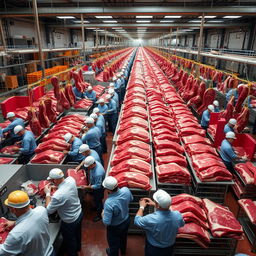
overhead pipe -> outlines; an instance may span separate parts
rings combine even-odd
[[[83,56],[84,62],[86,60],[85,47],[85,38],[84,23],[84,18],[82,13],[81,15],[81,20],[82,28],[81,26],[82,30],[82,44]]]

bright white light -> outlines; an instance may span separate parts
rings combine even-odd
[[[135,39],[134,41],[137,43],[142,43],[144,41],[141,39]]]
[[[204,18],[208,19],[215,18],[217,17],[215,16],[204,16]],[[202,18],[202,16],[197,17],[200,18]]]
[[[207,23],[219,23],[224,21],[222,20],[210,20],[212,21],[207,21]]]
[[[117,21],[113,20],[105,20],[102,22],[107,23],[117,23]]]
[[[173,20],[161,20],[160,23],[168,23],[175,22]]]
[[[150,23],[152,21],[146,20],[139,20],[135,22],[139,23]]]
[[[200,20],[192,20],[188,22],[195,23],[200,23],[202,21]]]
[[[72,22],[76,23],[82,23],[82,21],[80,20],[76,20]],[[85,20],[84,19],[84,23],[91,23],[89,21]]]
[[[223,18],[231,19],[240,18],[243,16],[224,16]]]
[[[136,16],[136,18],[143,18],[141,19],[146,18],[153,18],[153,16]]]
[[[73,16],[57,16],[58,19],[75,19],[75,17]]]
[[[181,18],[181,16],[164,16],[164,18]]]
[[[105,19],[112,18],[112,16],[111,16],[95,16],[96,18],[100,19],[104,19],[107,18]]]

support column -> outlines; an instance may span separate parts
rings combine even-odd
[[[2,21],[2,17],[0,20],[0,29],[1,37],[3,45],[4,51],[5,52],[7,48],[7,46],[4,33]]]
[[[107,40],[107,29],[105,29],[105,38],[104,41],[105,39],[104,43],[106,47],[108,43]]]
[[[98,51],[98,46],[99,42],[98,38],[99,40],[98,35],[98,28],[96,28],[96,51]]]
[[[178,36],[179,28],[177,28],[176,33],[176,47],[175,45],[176,49],[178,45]]]
[[[42,78],[46,77],[45,76],[45,66],[43,53],[42,49],[42,45],[40,29],[38,14],[37,5],[37,0],[33,0],[33,7],[34,17],[36,25],[37,34],[38,40],[39,51],[40,59],[42,70]]]
[[[205,15],[203,12],[201,20],[200,32],[199,37],[198,47],[197,62],[200,62],[201,60],[201,52],[202,46],[203,32]]]
[[[82,50],[83,56],[84,62],[86,58],[85,49],[85,36],[84,25],[84,21],[83,14],[81,14],[81,22],[82,36]]]
[[[169,32],[170,42],[170,47],[168,48],[171,48],[172,36],[172,28],[170,28],[170,34]]]

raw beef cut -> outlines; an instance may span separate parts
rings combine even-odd
[[[211,232],[214,237],[229,237],[237,239],[242,239],[243,235],[243,230],[240,224],[239,223],[236,219],[233,213],[227,208],[211,201],[211,200],[207,199],[203,199],[204,207],[207,213],[208,220],[210,225]]]
[[[254,183],[256,186],[256,166],[254,166],[254,164],[252,162],[248,161],[245,163],[247,167],[253,175],[254,177]]]
[[[73,106],[75,104],[76,98],[72,88],[72,85],[68,83],[67,85],[66,83],[65,90],[65,95],[68,100],[70,104],[70,106]]]
[[[114,154],[113,158],[111,162],[111,166],[114,166],[121,162],[125,160],[131,159],[140,159],[149,163],[150,163],[151,159],[150,154],[148,151],[141,149],[137,147],[131,147],[129,148],[128,148],[123,151],[118,153],[114,152]]]
[[[175,163],[183,167],[187,167],[187,163],[186,158],[182,155],[177,156],[173,156],[169,155],[170,156],[164,156],[156,157],[156,161],[158,165],[166,164],[171,163]]]
[[[44,189],[46,185],[51,184],[51,196],[55,193],[58,188],[56,186],[52,186],[51,182],[47,180],[41,180],[38,185],[38,192],[41,197],[45,197],[45,194]]]
[[[120,134],[119,135],[117,139],[117,145],[121,144],[129,140],[140,140],[144,142],[149,143],[149,132],[146,130],[140,127],[136,126],[135,128],[135,126],[125,130]]]
[[[167,140],[172,141],[177,143],[181,142],[180,141],[179,137],[175,134],[171,134],[173,135],[169,134],[163,133],[161,134],[155,135],[153,134],[154,139],[161,140]]]
[[[173,156],[180,156],[181,154],[174,149],[170,148],[165,148],[161,149],[157,149],[155,150],[155,154],[157,157],[164,156],[172,155]]]
[[[207,222],[208,221],[203,221],[197,216],[191,212],[184,212],[186,213],[182,213],[183,221],[184,219],[185,223],[196,223],[196,224],[201,226],[202,227],[207,230],[208,228],[209,230],[209,226]]]
[[[19,150],[21,148],[15,145],[9,145],[11,146],[7,146],[1,149],[0,151],[2,154],[11,155],[17,154],[17,153]]]
[[[59,82],[57,77],[52,77],[51,80],[51,82],[54,88],[54,95],[57,100],[60,98],[60,89]]]
[[[7,164],[11,163],[14,159],[15,158],[0,157],[0,164]]]
[[[199,197],[193,196],[192,195],[183,193],[184,194],[180,194],[172,197],[172,205],[178,204],[183,202],[186,201],[190,201],[197,204],[201,207],[203,206],[203,201]]]
[[[154,144],[156,149],[162,149],[171,148],[175,150],[181,154],[185,153],[184,152],[184,151],[183,147],[179,144],[178,143],[167,140],[160,140],[154,139]]]
[[[13,227],[7,229],[5,226],[6,222],[7,224],[7,219],[6,219],[2,217],[1,219],[0,217],[0,244],[3,244],[5,241],[9,233],[12,229]]]
[[[63,140],[59,139],[55,138],[57,139],[50,139],[46,141],[39,144],[35,151],[37,153],[43,152],[47,150],[50,150],[63,152],[63,150],[67,150],[67,152],[70,148],[70,144],[67,143]]]
[[[40,136],[42,132],[42,128],[39,121],[37,117],[36,110],[35,108],[31,108],[28,110],[29,122],[29,123],[31,130],[35,136],[36,137]]]
[[[70,176],[74,178],[76,182],[77,187],[86,186],[87,184],[88,186],[87,181],[85,174],[85,171],[81,169],[82,170],[68,169],[67,172],[67,176]]]
[[[235,111],[236,113],[240,113],[242,109],[244,101],[245,101],[249,93],[249,87],[247,85],[243,85],[238,88],[239,92],[239,96],[236,103],[235,107]]]
[[[185,128],[180,129],[180,133],[179,131],[180,136],[184,137],[182,136],[194,135],[194,134],[198,135],[205,136],[205,130],[203,129],[199,129],[191,127],[187,128],[183,127]]]
[[[94,103],[90,100],[86,99],[82,99],[80,100],[73,105],[74,108],[77,109],[83,109],[88,110],[93,104]]]
[[[150,181],[148,177],[142,174],[131,172],[123,172],[116,175],[115,176],[115,177],[118,181],[118,186],[121,187],[128,186],[126,187],[132,188],[136,188],[146,190],[150,190],[151,188]]]
[[[40,123],[41,127],[46,128],[48,128],[49,127],[51,122],[50,121],[47,115],[46,108],[46,106],[44,100],[41,100],[39,104],[39,108],[38,119]]]
[[[131,118],[123,120],[125,121],[120,122],[119,131],[118,129],[118,133],[119,135],[122,131],[127,129],[133,126],[138,126],[143,128],[147,130],[148,130],[148,121],[139,117],[133,117]]]
[[[198,143],[194,144],[189,144],[185,146],[185,148],[189,155],[200,154],[205,153],[209,153],[217,156],[217,152],[216,151],[212,146],[204,144]]]
[[[192,164],[195,169],[195,170],[200,172],[213,166],[217,166],[225,168],[225,166],[223,162],[224,161],[213,159],[215,158],[206,158],[208,159],[194,160]]]
[[[148,152],[150,152],[150,145],[144,142],[137,140],[130,140],[128,141],[127,141],[119,145],[115,148],[115,153],[121,152],[125,150],[130,147],[137,147],[147,151]]]
[[[190,135],[192,136],[188,136],[182,137],[182,141],[183,140],[185,145],[199,143],[210,145],[211,145],[211,144],[210,140],[202,136],[198,135]]]
[[[227,123],[230,119],[231,118],[232,118],[234,114],[234,106],[235,98],[236,97],[232,96],[229,101],[227,105],[225,110],[224,111],[221,116],[221,118],[225,118],[225,119]]]
[[[202,247],[204,248],[208,248],[209,246],[210,240],[210,236],[208,232],[203,228],[199,225],[195,223],[186,223],[184,227],[179,228],[179,231],[177,235],[177,238],[183,238],[192,240]]]
[[[56,122],[57,114],[55,109],[54,108],[52,103],[52,99],[48,98],[46,98],[44,102],[46,107],[46,112],[47,116],[49,119],[51,123],[55,123]]]
[[[213,88],[208,88],[205,92],[203,97],[203,101],[201,106],[199,107],[197,111],[200,116],[206,108],[207,110],[208,105],[212,104],[215,98],[216,92]]]
[[[68,109],[70,108],[70,104],[68,100],[65,95],[65,89],[63,88],[61,89],[60,90],[60,98],[58,103],[62,105],[63,109],[69,110]]]
[[[247,215],[252,223],[255,224],[256,224],[256,203],[254,202],[250,199],[241,199],[239,200],[238,201],[239,205],[240,205]]]
[[[243,108],[240,115],[237,118],[237,123],[235,127],[235,128],[239,134],[240,133],[241,133],[248,123],[249,119],[249,108],[247,107],[243,107]]]
[[[241,177],[247,185],[248,184],[254,184],[255,182],[253,173],[252,173],[245,163],[240,163],[235,165],[235,170],[239,173]]]
[[[213,166],[197,173],[201,181],[209,182],[212,181],[231,181],[233,177],[231,173],[224,167],[218,166]]]
[[[137,116],[142,118],[146,120],[148,120],[148,113],[145,109],[138,106],[135,106],[124,112],[122,116],[122,120],[125,119],[126,119],[130,117]]]
[[[47,150],[45,151],[35,155],[31,161],[29,162],[33,163],[50,164],[60,164],[63,159],[65,156],[65,154],[63,153],[51,150]]]

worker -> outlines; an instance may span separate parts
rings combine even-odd
[[[232,173],[234,173],[234,168],[232,162],[233,161],[241,160],[242,161],[246,161],[247,159],[247,157],[245,156],[241,157],[237,156],[236,152],[235,151],[232,146],[232,144],[236,138],[235,133],[231,131],[226,133],[225,138],[222,142],[221,144],[220,151],[220,155],[227,169]]]
[[[99,128],[95,126],[94,121],[94,119],[90,117],[88,117],[85,122],[86,126],[85,128],[85,132],[82,136],[82,141],[84,144],[88,144],[89,147],[97,152],[101,160],[102,165],[103,164],[102,151],[102,149],[100,141],[101,134]]]
[[[213,111],[214,113],[214,106],[212,105],[208,105],[207,109],[203,112],[201,120],[201,126],[203,129],[207,129],[209,125],[210,117],[210,115]]]
[[[94,157],[90,156],[89,156],[85,158],[84,163],[84,167],[89,171],[89,175],[90,185],[86,186],[82,186],[82,189],[87,189],[91,190],[93,194],[94,202],[96,209],[96,215],[93,219],[94,223],[102,219],[101,215],[103,207],[103,205],[102,201],[104,197],[104,189],[102,185],[102,183],[105,177],[105,171],[103,167],[100,162],[95,161]]]
[[[99,103],[97,107],[98,107],[99,111],[104,117],[105,118],[106,113],[107,115],[108,107],[106,103],[105,105],[105,100],[102,98],[100,98],[98,102]]]
[[[96,93],[93,89],[92,86],[88,86],[88,87],[85,93],[85,98],[86,98],[94,102],[96,101]]]
[[[67,160],[65,161],[70,162],[80,162],[84,159],[83,155],[79,153],[79,148],[83,143],[81,139],[76,137],[70,133],[66,133],[64,136],[64,138],[65,142],[71,144],[71,146],[70,151],[64,150],[63,153],[68,155]]]
[[[81,249],[81,234],[83,213],[78,195],[78,192],[75,179],[71,177],[64,178],[64,174],[61,169],[55,168],[50,170],[47,180],[51,181],[54,185],[58,187],[55,193],[51,196],[51,186],[46,184],[44,191],[46,195],[46,208],[49,215],[57,211],[59,216],[61,220],[61,225],[60,229],[63,239],[63,243],[68,256],[77,256]]]
[[[126,254],[127,236],[128,230],[130,222],[129,211],[129,204],[134,199],[130,191],[126,186],[120,189],[118,187],[118,181],[113,176],[107,176],[103,182],[103,187],[107,190],[108,196],[104,204],[104,209],[102,213],[102,218],[103,222],[107,227],[107,239],[109,247],[106,249],[107,255],[114,256],[119,256],[119,249],[122,255]]]
[[[11,122],[7,127],[3,129],[3,133],[6,138],[6,136],[9,132],[10,134],[11,140],[11,144],[15,144],[14,143],[21,140],[23,138],[14,133],[14,127],[18,126],[16,125],[22,125],[20,126],[25,127],[24,120],[21,118],[17,118],[14,112],[8,112],[6,118]]]
[[[216,113],[220,112],[219,105],[219,101],[215,100],[213,102],[214,110],[215,114]]]
[[[108,104],[108,112],[107,110],[108,118],[108,123],[110,132],[114,135],[117,123],[118,115],[117,111],[117,107],[116,103],[112,98],[112,96],[108,94],[106,97],[106,98],[108,101],[107,106]]]
[[[55,255],[53,247],[50,241],[49,226],[49,221],[47,212],[45,208],[41,206],[37,206],[36,208],[32,209],[30,207],[30,200],[27,193],[21,190],[17,190],[10,193],[5,201],[5,204],[9,209],[12,214],[17,217],[17,221],[10,221],[8,220],[4,227],[8,230],[8,229],[12,228],[5,241],[3,244],[0,244],[0,256],[17,255],[35,256],[35,250],[37,256],[53,256]]]
[[[76,86],[73,86],[73,89],[72,89],[74,93],[76,100],[77,101],[82,99],[85,98],[85,93],[83,91],[79,91]]]
[[[233,88],[229,90],[226,95],[226,102],[228,103],[231,97],[234,96],[235,98],[235,105],[237,100],[239,96],[239,94],[237,88]]]
[[[118,96],[120,100],[120,96],[121,84],[121,80],[119,79],[120,77],[119,72],[117,75],[113,77],[113,81],[115,85],[114,91],[115,89],[115,91],[118,95]]]
[[[160,189],[153,194],[154,203],[150,198],[142,198],[139,202],[140,207],[136,214],[134,221],[135,224],[146,231],[146,235],[145,256],[154,256],[159,255],[164,256],[168,256],[172,255],[173,248],[178,230],[181,227],[185,224],[181,214],[177,211],[172,211],[169,209],[171,204],[171,197],[168,193]],[[148,206],[155,206],[156,212],[143,216],[144,209]]]
[[[102,153],[107,153],[107,149],[106,136],[106,124],[104,116],[100,113],[99,108],[94,108],[93,111],[94,114],[97,114],[98,118],[97,122],[101,122],[103,127],[101,139],[100,137],[100,140],[102,148]]]
[[[32,132],[30,131],[25,130],[24,126],[18,125],[14,127],[14,133],[22,137],[21,144],[21,148],[19,148],[18,147],[17,152],[20,152],[21,154],[18,159],[18,162],[21,164],[27,164],[30,160],[34,153],[37,146],[36,143],[35,138]],[[20,144],[20,142],[17,143]]]
[[[126,81],[124,76],[124,72],[122,72],[124,71],[120,72],[121,88],[120,95],[121,99],[120,97],[120,102],[123,102],[124,96],[125,95]]]
[[[118,95],[115,91],[115,90],[111,88],[108,90],[108,94],[112,96],[112,99],[116,102],[116,106],[119,107],[119,99]]]
[[[232,118],[231,118],[225,126],[224,129],[224,133],[226,134],[228,132],[235,132],[234,128],[237,123],[236,119]]]

